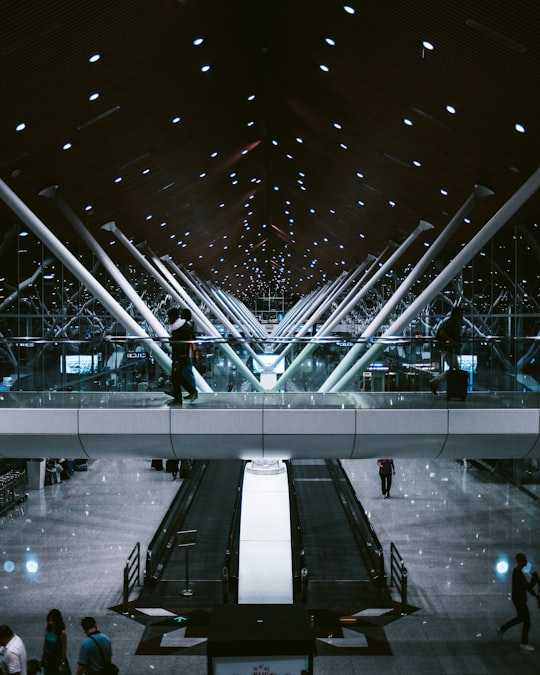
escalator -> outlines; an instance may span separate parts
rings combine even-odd
[[[327,460],[294,460],[289,464],[294,490],[295,505],[293,510],[298,514],[298,530],[301,534],[302,564],[306,578],[306,591],[299,600],[314,608],[376,608],[392,607],[392,602],[385,580],[382,550],[356,498],[345,473],[338,462]]]

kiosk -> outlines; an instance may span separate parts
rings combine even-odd
[[[221,605],[213,608],[208,639],[208,675],[247,675],[273,673],[277,675],[312,675],[313,671],[314,636],[306,606],[292,605]]]

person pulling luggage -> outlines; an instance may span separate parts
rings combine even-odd
[[[451,372],[459,369],[459,364],[457,356],[461,346],[461,330],[463,322],[463,307],[456,306],[452,308],[450,316],[443,320],[438,327],[436,334],[436,344],[442,351],[443,360],[446,362]],[[442,372],[430,380],[429,384],[433,394],[437,395],[442,382],[447,382],[448,374],[449,371],[443,370]]]

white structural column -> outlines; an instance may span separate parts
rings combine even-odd
[[[421,221],[418,225],[402,244],[397,247],[397,248],[381,267],[375,273],[361,288],[349,302],[339,308],[325,323],[316,334],[316,338],[322,338],[326,337],[339,321],[350,312],[375,284],[382,278],[398,259],[412,244],[420,234],[427,229],[429,229],[433,226],[425,221]],[[304,348],[301,353],[297,356],[274,386],[272,391],[278,391],[283,385],[298,369],[304,360],[310,355],[317,345],[316,343],[311,343]],[[378,261],[377,259],[370,267],[365,276],[374,268]]]
[[[185,299],[188,297],[194,308],[193,312],[195,316],[199,318],[199,322],[203,325],[209,334],[221,339],[222,337],[219,331],[193,301],[179,282],[158,257],[149,248],[148,250],[151,260],[157,269],[174,289]],[[235,355],[234,362],[236,365],[241,364],[240,371],[249,373],[249,376],[255,379],[251,372],[247,368],[245,364],[232,349],[228,343],[224,343],[227,356],[231,352]],[[251,346],[245,345],[247,351],[249,351],[252,358],[258,362],[262,369],[264,365],[253,351]]]
[[[170,372],[171,362],[167,354],[160,348],[140,326],[119,304],[113,297],[80,262],[71,252],[45,225],[4,182],[0,179],[0,196],[3,200],[40,239],[44,244],[73,274],[105,308],[129,333],[144,340],[156,361],[166,372]]]
[[[246,331],[265,339],[267,336],[266,332],[258,321],[253,315],[251,311],[240,301],[222,290],[211,286],[213,294],[219,296],[225,304],[229,308],[233,315],[238,317],[238,323],[241,325],[247,324],[252,326],[252,331]]]
[[[217,345],[237,367],[239,372],[246,377],[257,390],[262,391],[260,383],[228,344],[222,342],[219,332],[200,310],[191,298],[183,289],[177,290],[177,286],[173,286],[144,256],[129,240],[118,227],[113,220],[101,228],[113,232],[116,237],[134,257],[154,278],[170,296],[174,298],[176,302],[183,303],[188,306],[197,322],[201,325],[208,334],[219,339],[216,341]],[[202,377],[196,381],[204,386],[203,391],[212,391]],[[196,378],[198,372],[195,368]],[[164,271],[169,274],[168,270]]]
[[[58,191],[58,186],[51,186],[39,192],[39,195],[52,200],[96,257],[113,280],[117,283],[119,287],[143,318],[154,331],[157,337],[168,339],[168,331],[151,311],[129,281],[102,247],[88,230],[76,214],[67,203]]]
[[[382,340],[387,337],[400,335],[404,329],[447,285],[483,247],[495,234],[540,187],[540,167],[531,176],[468,243],[464,246],[452,261],[447,265],[443,271],[411,304],[407,309],[381,336]],[[359,373],[364,371],[368,366],[385,348],[385,344],[377,343],[372,346],[333,387],[332,391],[342,390]]]
[[[286,469],[281,461],[263,462],[249,462],[244,472],[240,527],[238,604],[293,604],[292,558],[289,493]]]
[[[244,344],[245,349],[252,359],[258,363],[260,368],[264,370],[265,365],[254,351],[251,345],[241,334],[235,326],[233,325],[216,304],[205,292],[204,295],[191,280],[174,262],[168,255],[164,260],[169,266],[191,289],[208,308],[222,325],[227,330],[235,337]],[[159,270],[165,273],[163,258],[159,259],[151,249],[147,246],[147,250],[151,260]],[[170,281],[180,285],[173,275],[170,276]]]
[[[492,195],[493,191],[484,186],[475,185],[473,191],[444,229],[410,272],[371,322],[362,333],[363,340],[352,347],[344,358],[319,389],[320,393],[332,390],[333,386],[346,374],[362,352],[366,349],[365,341],[369,338],[374,337],[379,329],[416,281],[420,278],[427,267],[431,264],[472,209],[481,199]]]

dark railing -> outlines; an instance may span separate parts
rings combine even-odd
[[[360,551],[368,568],[372,580],[377,583],[385,583],[386,579],[384,564],[384,555],[382,546],[361,504],[351,483],[340,462],[336,460],[326,460],[328,470],[333,480],[339,498],[341,502]]]
[[[124,568],[123,589],[123,612],[126,616],[129,612],[128,606],[129,604],[129,595],[135,584],[140,585],[140,542],[137,542],[134,548],[128,557]]]
[[[223,603],[228,604],[230,600],[230,594],[232,594],[232,602],[236,604],[238,589],[239,561],[239,547],[240,527],[241,505],[243,481],[244,471],[246,462],[242,463],[241,475],[233,508],[233,512],[230,525],[222,571],[223,597]]]
[[[175,545],[176,531],[185,517],[199,486],[207,466],[205,461],[195,461],[189,476],[183,483],[156,532],[147,550],[144,583],[149,585],[158,580]]]
[[[4,513],[26,499],[26,476],[24,472],[13,469],[0,476],[0,515]]]
[[[396,547],[392,541],[390,549],[391,570],[390,581],[390,586],[395,586],[398,590],[401,596],[401,614],[403,615],[407,613],[407,590],[408,576],[407,569]]]
[[[300,516],[299,515],[295,485],[290,463],[288,460],[286,463],[287,469],[290,507],[291,534],[292,552],[293,584],[295,596],[299,596],[301,602],[305,604],[307,599],[308,570],[306,566],[305,551],[302,533]]]

